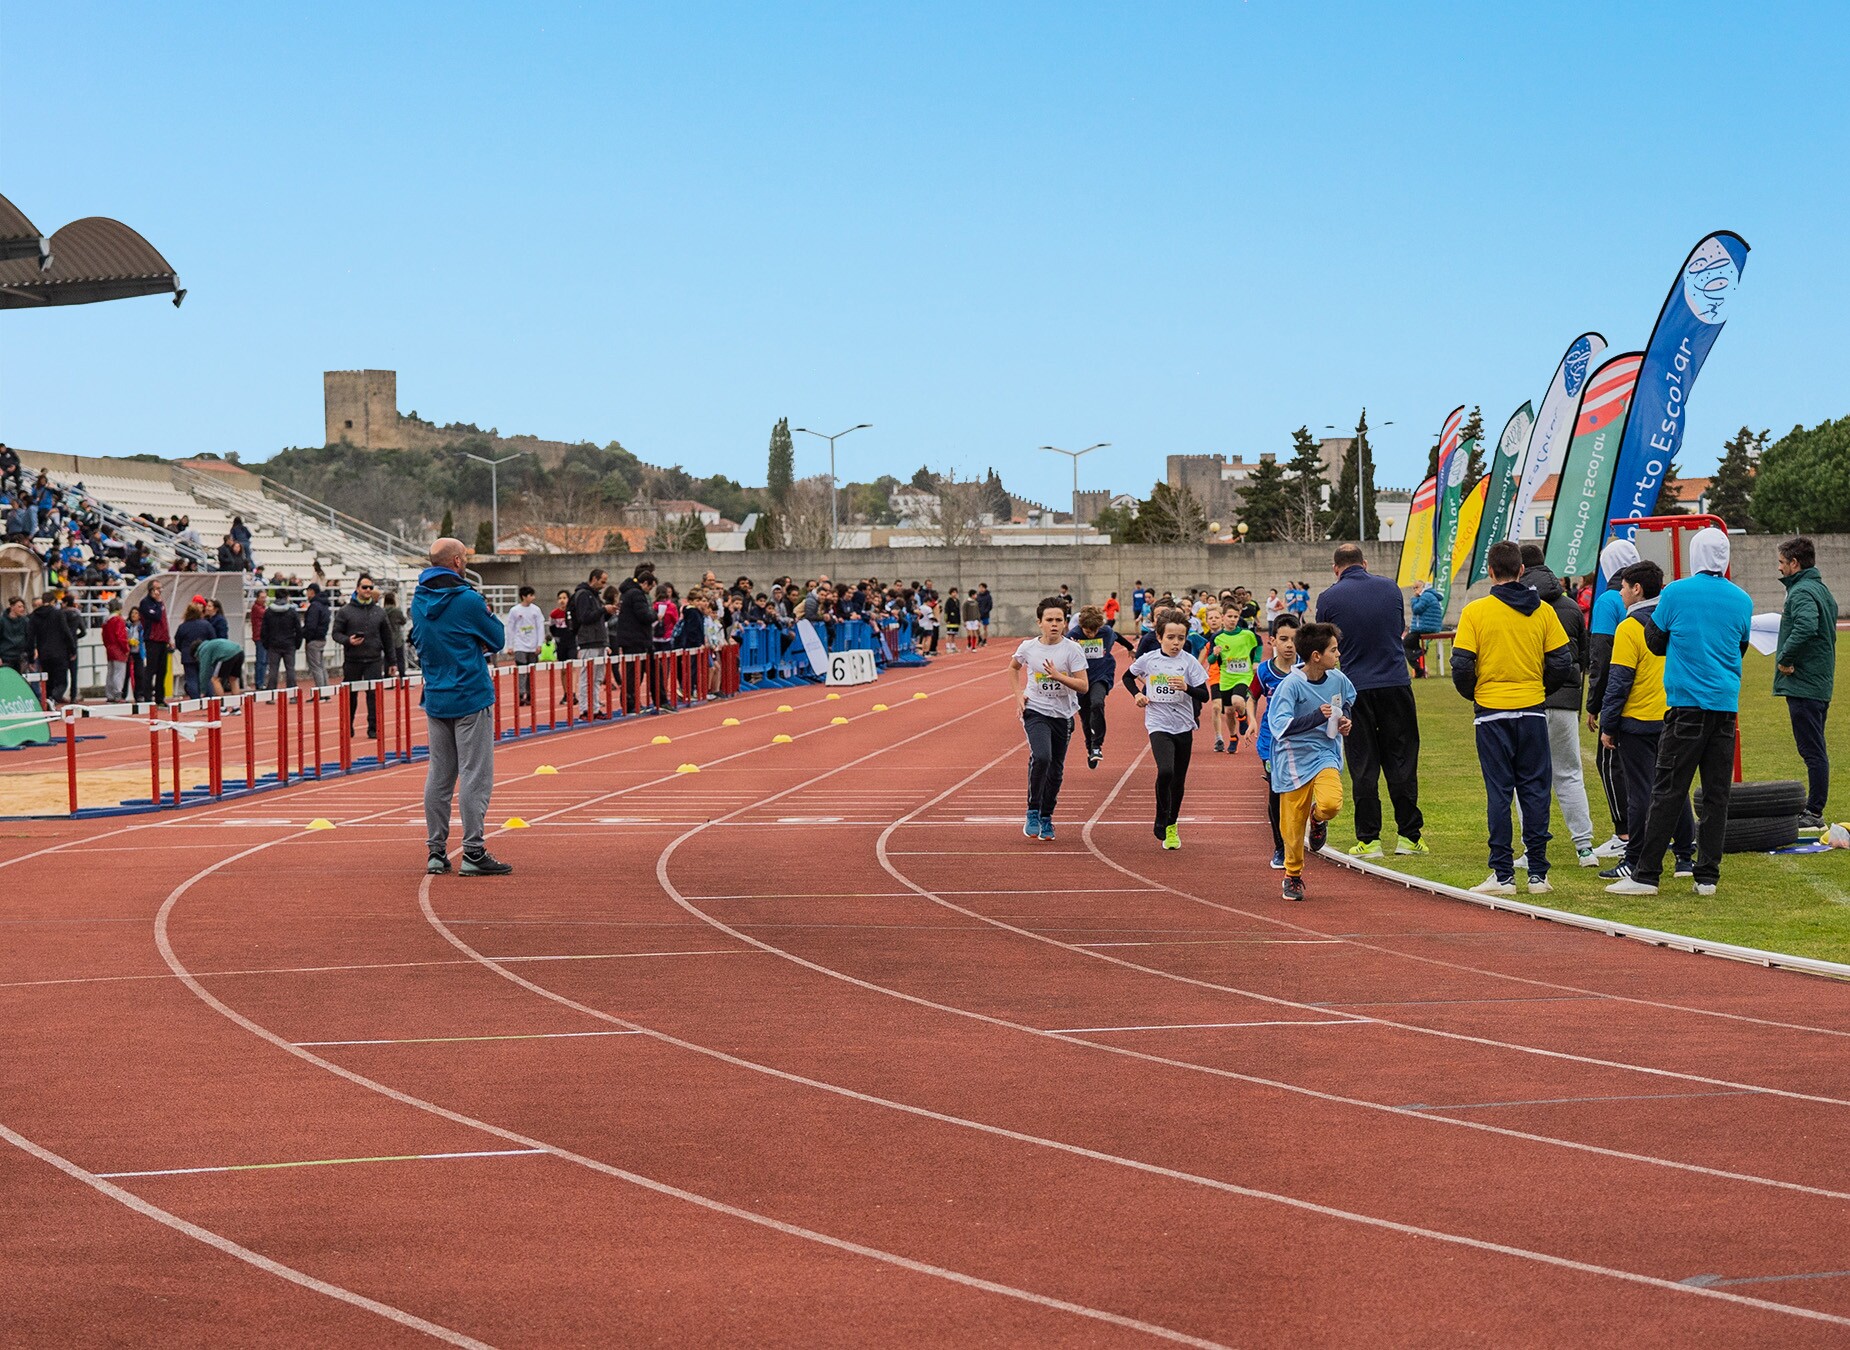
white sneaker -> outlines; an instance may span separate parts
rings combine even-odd
[[[1713,897],[1717,891],[1716,883],[1696,883],[1694,887],[1694,895],[1701,897]]]
[[[1530,874],[1527,883],[1527,892],[1532,895],[1551,894],[1555,889],[1545,876]]]
[[[1471,888],[1472,893],[1487,895],[1511,896],[1516,893],[1514,881],[1501,881],[1493,874],[1477,885]]]
[[[1631,878],[1627,878],[1612,883],[1605,888],[1607,893],[1619,895],[1642,896],[1655,896],[1658,892],[1657,886],[1643,883]]]
[[[1600,859],[1591,847],[1577,849],[1577,862],[1580,867],[1598,867]]]
[[[1595,857],[1602,860],[1608,860],[1623,857],[1626,846],[1626,841],[1615,834],[1606,841],[1593,850]]]
[[[1528,862],[1526,852],[1516,857],[1512,865],[1515,872],[1520,873],[1527,871]]]

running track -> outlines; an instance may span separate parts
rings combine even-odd
[[[1029,844],[1018,829],[1022,754],[998,650],[824,701],[819,690],[765,695],[505,748],[493,816],[532,822],[493,843],[520,871],[506,882],[420,876],[420,765],[156,819],[9,824],[0,851],[0,1343],[987,1344],[1821,1346],[1850,1344],[1850,996],[1828,981],[1674,953],[1430,897],[1313,861],[1307,905],[1280,902],[1253,761],[1197,755],[1178,854],[1158,851],[1146,823],[1151,769],[1127,699],[1099,772],[1073,756],[1056,844]]]

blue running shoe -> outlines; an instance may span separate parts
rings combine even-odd
[[[1042,826],[1040,812],[1033,810],[1027,810],[1024,828],[1024,836],[1031,838],[1039,838]]]
[[[1055,837],[1054,823],[1050,817],[1044,817],[1040,820],[1038,837],[1044,841],[1053,841]]]

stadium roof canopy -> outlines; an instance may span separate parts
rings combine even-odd
[[[49,241],[41,234],[37,227],[4,196],[0,196],[0,262],[30,260],[42,269],[50,265],[51,252]]]
[[[92,217],[76,220],[55,232],[50,239],[50,266],[43,268],[31,257],[0,263],[0,310],[89,303],[158,294],[171,294],[177,307],[186,295],[172,267],[143,237],[126,225],[108,218]]]

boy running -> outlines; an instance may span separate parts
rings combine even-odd
[[[1215,752],[1237,753],[1241,727],[1248,719],[1250,690],[1254,667],[1262,653],[1262,645],[1257,633],[1241,622],[1237,610],[1225,609],[1220,612],[1221,631],[1214,636],[1213,647],[1218,658],[1219,674],[1215,713]]]
[[[1115,645],[1121,645],[1135,657],[1136,649],[1127,639],[1116,633],[1099,607],[1087,605],[1080,610],[1078,620],[1067,636],[1077,641],[1086,658],[1088,683],[1081,706],[1081,718],[1085,736],[1089,769],[1095,769],[1102,760],[1102,749],[1106,733],[1105,702],[1115,678]]]
[[[1188,632],[1187,617],[1177,609],[1156,614],[1159,650],[1139,656],[1124,674],[1123,683],[1144,711],[1146,728],[1156,766],[1154,833],[1167,851],[1181,848],[1177,825],[1200,707],[1208,698],[1208,675],[1197,659],[1183,650]]]
[[[1021,642],[1010,661],[1011,670],[1027,673],[1019,694],[1024,728],[1030,751],[1027,804],[1024,836],[1050,841],[1055,838],[1053,817],[1062,780],[1073,717],[1078,708],[1078,695],[1087,689],[1087,660],[1079,645],[1065,636],[1066,610],[1057,597],[1049,597],[1039,602],[1039,636]]]
[[[1272,736],[1272,788],[1279,795],[1280,829],[1283,838],[1285,871],[1282,894],[1288,902],[1305,899],[1303,872],[1307,830],[1310,851],[1320,851],[1326,842],[1328,824],[1342,807],[1341,767],[1343,759],[1342,739],[1353,726],[1347,712],[1355,700],[1355,687],[1339,669],[1339,633],[1334,624],[1312,623],[1298,629],[1297,646],[1302,665],[1282,680],[1268,702],[1266,717]]]
[[[1265,699],[1269,715],[1271,697],[1296,664],[1296,639],[1300,624],[1297,616],[1283,613],[1274,625],[1272,657],[1260,664],[1254,675],[1254,695]],[[1271,762],[1273,751],[1273,740],[1268,717],[1261,716],[1255,703],[1253,716],[1259,721],[1255,752],[1267,782],[1268,812],[1275,848],[1271,865],[1274,870],[1282,870],[1285,865],[1284,843],[1280,823],[1280,798],[1271,785]]]

